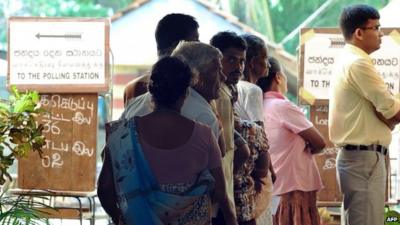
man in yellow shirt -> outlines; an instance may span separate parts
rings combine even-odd
[[[226,77],[225,82],[221,86],[219,94],[219,98],[215,100],[215,107],[222,123],[224,138],[226,147],[225,150],[225,155],[222,161],[228,197],[238,212],[236,203],[234,197],[234,168],[240,168],[246,161],[250,154],[247,144],[239,134],[234,132],[234,112],[233,103],[236,97],[232,86],[236,85],[243,73],[247,46],[245,40],[233,32],[224,31],[218,33],[211,38],[210,44],[220,50],[223,56],[221,61],[223,69],[222,70]],[[212,222],[214,224],[227,224],[219,212]],[[236,217],[241,218],[240,214]]]
[[[400,103],[387,89],[383,80],[376,70],[369,55],[380,48],[382,34],[379,22],[380,15],[376,9],[367,5],[352,5],[343,10],[340,20],[340,26],[346,42],[343,52],[339,59],[331,88],[329,110],[329,135],[332,142],[341,148],[337,160],[337,172],[339,185],[344,197],[342,208],[342,225],[382,225],[384,221],[384,206],[386,179],[385,156],[391,140],[391,126],[400,122]]]

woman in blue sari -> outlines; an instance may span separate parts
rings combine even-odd
[[[180,110],[186,97],[188,89],[192,79],[192,74],[190,68],[176,57],[166,57],[161,59],[153,66],[149,88],[154,104],[154,111],[147,115],[128,120],[121,120],[108,124],[107,140],[104,163],[98,182],[98,196],[103,207],[116,224],[136,225],[187,224],[210,224],[211,218],[211,201],[218,202],[223,209],[227,224],[236,224],[233,207],[228,204],[221,165],[221,154],[216,141],[209,127],[186,118],[180,115]]]

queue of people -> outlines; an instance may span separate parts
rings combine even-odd
[[[241,225],[320,225],[320,220],[317,207],[317,193],[323,186],[314,157],[325,148],[325,140],[300,109],[285,97],[287,90],[287,78],[278,61],[268,55],[268,50],[263,40],[257,36],[248,34],[241,35],[228,31],[219,32],[212,37],[209,44],[199,42],[198,24],[193,16],[175,13],[165,16],[158,23],[155,34],[159,59],[148,73],[127,84],[124,95],[125,109],[120,119],[107,124],[103,166],[98,181],[98,195],[102,206],[115,224],[136,225],[186,224]],[[392,126],[400,121],[400,103],[387,92],[383,82],[374,69],[368,55],[379,48],[381,33],[379,29],[379,15],[375,9],[366,5],[355,5],[344,9],[340,22],[346,41],[346,58],[340,66],[336,82],[333,86],[330,110],[330,139],[341,148],[338,160],[338,178],[344,197],[342,224],[351,225],[383,225],[382,201],[385,169],[383,162],[389,140],[387,134]],[[276,211],[272,211],[271,196],[280,196],[280,201]],[[364,173],[364,164],[368,161],[368,172]]]

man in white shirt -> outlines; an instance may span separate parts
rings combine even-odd
[[[225,183],[229,200],[235,207],[237,212],[238,207],[235,202],[234,191],[234,163],[238,169],[240,164],[242,166],[249,156],[249,150],[246,143],[240,135],[236,135],[237,143],[235,143],[234,126],[234,119],[233,102],[235,98],[232,94],[231,90],[229,86],[236,84],[242,74],[243,68],[243,64],[245,57],[246,45],[243,39],[233,32],[219,32],[212,37],[210,41],[211,45],[219,49],[223,55],[222,63],[223,67],[223,73],[227,76],[221,87],[219,97],[215,102],[215,106],[223,127],[223,134],[225,142],[225,155],[222,162],[224,173]],[[226,222],[222,216],[221,210],[219,210],[211,222],[214,224],[226,224]],[[235,144],[239,145],[239,141],[241,147],[235,151]],[[242,215],[237,214],[237,218]]]

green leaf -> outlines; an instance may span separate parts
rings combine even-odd
[[[20,94],[19,96],[19,92],[14,84],[13,86],[12,84],[11,89],[11,94],[17,98],[19,98]]]
[[[34,91],[30,93],[30,96],[32,100],[34,103],[38,103],[40,99],[40,94],[39,96],[38,92]]]
[[[39,125],[35,120],[36,117],[45,110],[40,108],[39,104],[40,96],[36,91],[27,91],[24,93],[20,93],[15,86],[11,86],[11,94],[8,100],[0,101],[2,104],[0,108],[0,184],[4,183],[6,177],[11,178],[7,171],[8,169],[13,163],[16,157],[24,157],[31,151],[36,151],[41,157],[42,153],[42,148],[45,144],[45,138],[42,134],[43,129],[43,125]],[[6,147],[12,152],[8,155],[4,155],[5,151],[3,151]]]
[[[0,215],[0,224],[46,224],[50,224],[44,213],[36,208],[41,208],[52,209],[52,208],[41,202],[49,200],[47,197],[37,197],[33,198],[22,196],[8,196],[0,195],[0,205],[2,206]]]
[[[0,111],[8,112],[10,109],[10,104],[8,102],[4,101],[0,101]]]
[[[22,157],[26,156],[29,151],[30,149],[31,151],[31,147],[30,143],[24,143],[17,145],[14,149],[14,154],[18,157]]]

